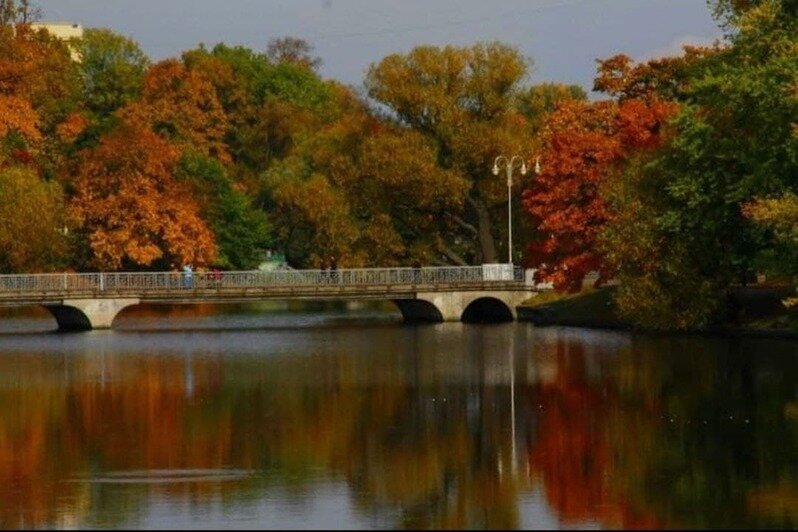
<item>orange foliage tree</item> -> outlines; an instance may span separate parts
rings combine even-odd
[[[197,70],[187,68],[176,60],[170,59],[154,65],[146,75],[141,99],[126,106],[119,111],[119,115],[125,120],[152,131],[181,148],[187,148],[218,159],[226,163],[231,160],[224,138],[227,129],[228,120],[212,83]]]
[[[585,275],[591,271],[599,271],[599,283],[607,280],[613,274],[596,245],[598,235],[611,215],[600,193],[600,188],[616,166],[623,161],[635,150],[654,147],[659,143],[662,123],[675,112],[675,104],[651,97],[647,99],[628,99],[617,104],[611,101],[589,102],[574,100],[564,102],[549,118],[544,134],[543,171],[523,193],[523,204],[538,226],[541,236],[528,246],[526,263],[538,269],[538,280],[552,282],[557,290],[578,290]]]
[[[160,259],[162,267],[170,262],[206,264],[215,260],[216,250],[213,233],[199,217],[199,209],[188,187],[174,179],[173,173],[180,154],[175,147],[148,130],[127,123],[101,139],[99,145],[80,154],[77,173],[74,180],[75,193],[71,200],[71,212],[87,235],[92,254],[92,265],[105,269],[117,269],[124,265],[148,266]]]
[[[26,99],[16,96],[9,96],[0,94],[0,140],[4,139],[11,133],[16,133],[27,141],[32,143],[41,140],[41,134],[38,128],[39,120],[38,115],[31,105]]]
[[[42,120],[41,126],[46,130],[61,121],[76,104],[79,87],[78,71],[66,44],[42,30],[34,31],[27,26],[21,25],[11,32],[7,31],[0,32],[0,94],[20,97],[26,99],[38,113]]]

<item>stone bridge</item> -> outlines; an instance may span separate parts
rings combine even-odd
[[[62,273],[50,274],[0,275],[0,306],[40,305],[48,309],[56,319],[60,330],[84,330],[110,328],[116,314],[130,306],[140,304],[236,303],[269,300],[389,300],[394,302],[407,322],[440,322],[444,321],[491,322],[513,321],[517,317],[516,306],[537,293],[520,267],[504,264],[464,267],[383,268],[328,270],[294,270],[185,273],[170,272]]]

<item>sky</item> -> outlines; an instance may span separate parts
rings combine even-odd
[[[422,44],[468,46],[477,42],[497,40],[514,46],[533,61],[528,83],[555,82],[578,84],[590,91],[597,60],[623,52],[638,60],[679,53],[683,44],[706,44],[721,37],[721,31],[711,17],[705,0],[215,0],[38,0],[45,22],[72,22],[87,27],[104,27],[135,39],[153,61],[179,56],[181,52],[203,43],[208,46],[221,42],[264,51],[270,39],[287,36],[303,38],[314,46],[314,54],[322,59],[320,74],[360,88],[368,66],[393,53],[405,53]]]

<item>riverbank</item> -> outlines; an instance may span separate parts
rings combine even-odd
[[[635,326],[619,317],[613,298],[613,286],[596,289],[587,289],[574,294],[558,293],[554,291],[546,291],[517,307],[519,321],[530,322],[540,326],[567,326],[609,329],[634,330]],[[735,299],[739,309],[737,324],[729,324],[710,330],[693,332],[748,335],[753,336],[798,338],[798,307],[787,308],[782,304],[782,300],[794,294],[794,289],[783,287],[756,286],[737,289]]]

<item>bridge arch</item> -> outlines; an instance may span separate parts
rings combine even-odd
[[[109,329],[115,316],[125,308],[140,303],[139,298],[127,298],[125,299],[94,299],[64,300],[59,304],[51,304],[43,305],[54,317],[60,331],[83,331],[95,329]]]
[[[509,322],[514,320],[514,316],[513,309],[505,302],[498,298],[486,296],[476,298],[465,306],[460,319],[465,323],[496,323]]]
[[[440,309],[432,302],[422,299],[405,299],[401,300],[393,300],[393,302],[399,309],[405,322],[412,323],[435,323],[444,321],[444,317]]]
[[[416,294],[416,299],[395,300],[394,302],[399,308],[405,320],[411,322],[425,322],[462,321],[468,323],[497,323],[511,321],[517,318],[515,307],[530,296],[528,292],[512,291],[453,291],[451,292],[426,292]]]

